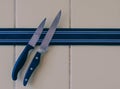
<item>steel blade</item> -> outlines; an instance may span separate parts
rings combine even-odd
[[[61,10],[60,10],[53,21],[47,33],[40,46],[40,50],[45,51],[47,50],[45,49],[47,49],[52,38],[54,34],[60,19],[61,15]]]
[[[39,39],[39,37],[40,37],[43,30],[45,24],[46,18],[45,18],[38,27],[36,31],[34,33],[28,44],[34,47],[35,47],[36,44]]]

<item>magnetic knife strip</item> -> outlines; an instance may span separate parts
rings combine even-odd
[[[57,28],[57,29],[50,44],[51,45],[120,45],[120,28]],[[37,28],[0,28],[0,45],[26,45],[30,39],[36,29]],[[40,44],[48,29],[46,28],[45,28],[38,42],[38,44]]]

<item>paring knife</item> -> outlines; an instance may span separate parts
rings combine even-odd
[[[45,18],[38,27],[36,31],[34,33],[32,37],[22,52],[18,58],[13,68],[12,73],[12,78],[13,80],[17,80],[17,76],[19,71],[21,70],[24,65],[26,61],[27,57],[28,54],[31,49],[35,49],[34,48],[37,42],[38,41],[41,34],[43,30],[45,24],[46,18]]]
[[[40,46],[39,50],[37,51],[29,67],[28,68],[27,72],[26,72],[23,82],[23,84],[25,87],[29,79],[33,72],[39,64],[40,63],[40,59],[41,55],[47,51],[49,44],[55,32],[57,26],[59,22],[61,15],[61,11],[59,11],[53,22],[48,31]]]

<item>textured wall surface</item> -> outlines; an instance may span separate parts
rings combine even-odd
[[[46,54],[42,58],[41,64],[34,73],[27,86],[25,87],[22,85],[25,72],[35,53],[39,46],[34,49],[28,59],[25,65],[20,72],[17,81],[12,81],[11,76],[12,69],[15,62],[18,57],[24,48],[26,46],[14,45],[0,45],[0,89],[120,89],[120,64],[119,66],[120,60],[120,46],[90,46],[86,45],[76,46],[50,46]],[[119,0],[58,0],[4,0],[0,0],[0,28],[37,28],[41,21],[46,17],[47,19],[45,27],[49,28],[52,21],[60,9],[62,10],[62,16],[58,27],[63,28],[120,28],[120,9]]]

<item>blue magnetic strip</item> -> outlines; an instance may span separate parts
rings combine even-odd
[[[120,45],[120,28],[58,28],[55,33],[51,42],[50,45]],[[37,28],[0,28],[0,45],[26,45],[29,40],[33,34],[36,29]],[[48,29],[46,28],[45,28],[38,42],[38,44],[40,44],[46,33]]]

